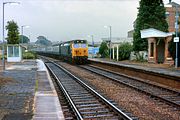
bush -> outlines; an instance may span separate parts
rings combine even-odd
[[[132,45],[129,43],[127,42],[122,43],[119,47],[119,60],[125,60],[129,59],[131,53],[133,49]]]
[[[99,49],[99,54],[101,54],[101,57],[104,58],[109,57],[109,53],[107,43],[106,42],[102,42]]]
[[[4,59],[7,59],[7,55],[4,55]],[[0,57],[1,61],[3,59],[1,54]]]
[[[135,54],[136,55],[136,61],[139,61],[139,62],[147,62],[147,58],[144,56],[147,55],[144,53],[144,51],[139,51],[139,52],[137,52]],[[144,54],[145,54],[145,55]]]
[[[31,52],[24,52],[23,55],[23,59],[36,59],[37,58],[35,53]]]

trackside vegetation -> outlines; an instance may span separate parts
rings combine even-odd
[[[27,52],[23,52],[23,59],[36,59],[37,57],[36,53],[29,51]]]
[[[137,18],[134,25],[135,27],[135,31],[133,35],[133,47],[134,51],[147,51],[148,47],[148,44],[146,39],[141,39],[140,30],[151,28],[153,28],[157,29],[161,31],[168,32],[168,24],[166,20],[165,12],[165,8],[164,5],[163,0],[142,0],[139,2],[140,6],[138,12]]]

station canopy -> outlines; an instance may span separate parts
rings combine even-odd
[[[154,37],[163,38],[170,36],[172,36],[173,33],[165,32],[152,28],[148,28],[150,29],[145,29],[140,31],[141,33],[141,38],[150,38]]]

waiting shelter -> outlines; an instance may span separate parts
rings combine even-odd
[[[7,47],[7,62],[20,62],[22,59],[22,49],[20,45],[18,44],[16,45],[12,44],[8,44]]]
[[[168,49],[169,45],[169,42],[173,41],[172,40],[172,33],[163,32],[159,30],[152,28],[147,29],[141,30],[141,38],[147,38],[148,42],[148,62],[155,63],[173,64],[174,64],[174,61],[170,54]]]

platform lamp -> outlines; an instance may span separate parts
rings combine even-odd
[[[109,49],[110,53],[109,56],[110,54],[110,61],[111,59],[111,45],[112,33],[112,29],[111,31],[112,27],[113,26],[104,26],[104,28],[109,28],[109,45],[110,51]]]
[[[175,21],[176,19],[175,23],[176,37],[174,38],[174,42],[176,42],[176,52],[175,65],[176,69],[179,65],[178,60],[179,54],[179,50],[178,52],[179,48],[179,40],[178,33],[179,27],[178,22],[179,18],[178,7],[176,4],[176,10]]]
[[[6,4],[10,4],[11,5],[16,4],[17,5],[21,3],[19,2],[3,2],[3,21],[2,19],[3,24],[2,28],[2,32],[3,36],[2,34],[3,38],[2,36],[3,43],[3,47],[2,58],[3,66],[3,70],[5,70],[5,42],[4,37],[5,39],[4,34],[4,9]]]
[[[23,40],[23,28],[29,28],[31,26],[26,25],[22,25],[21,28],[22,41],[22,45],[24,43]]]

